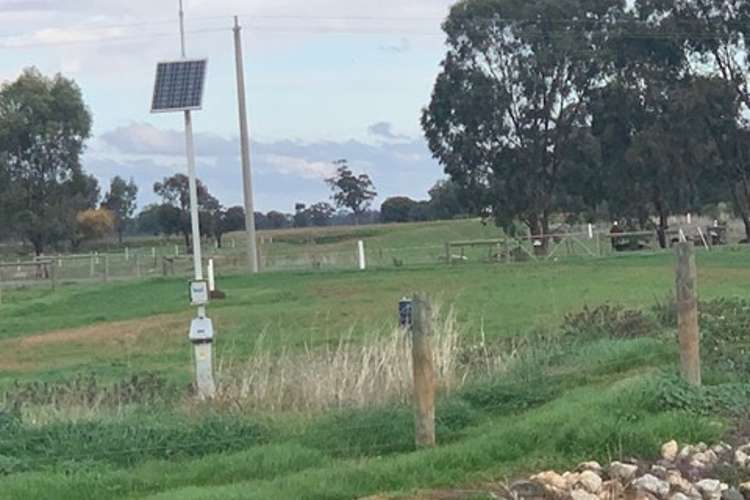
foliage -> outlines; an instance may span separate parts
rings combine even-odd
[[[422,123],[430,148],[455,183],[469,194],[467,209],[475,213],[491,212],[503,227],[518,217],[536,234],[549,234],[551,213],[560,209],[561,188],[567,167],[566,159],[577,153],[581,131],[586,125],[586,104],[609,62],[596,54],[608,44],[607,26],[624,5],[618,0],[593,2],[575,1],[562,3],[554,1],[517,2],[510,0],[465,0],[454,5],[444,25],[449,49],[436,82],[430,104],[423,112]]]
[[[154,193],[161,197],[163,202],[159,218],[163,232],[167,234],[173,234],[178,230],[184,237],[186,246],[191,249],[191,233],[190,198],[189,177],[183,174],[176,174],[154,184]],[[200,220],[201,234],[214,235],[215,213],[221,209],[218,200],[211,195],[206,187],[200,180],[196,179],[197,198]]]
[[[74,238],[74,248],[78,248],[81,241],[100,239],[114,231],[116,224],[116,216],[109,209],[90,209],[79,213],[76,217],[76,235]]]
[[[0,91],[0,177],[5,183],[6,191],[0,199],[0,213],[19,235],[31,242],[38,256],[49,245],[66,240],[74,230],[75,214],[82,210],[95,207],[98,190],[95,181],[85,175],[80,163],[80,158],[91,132],[92,119],[76,83],[59,75],[49,78],[33,68],[24,71],[14,82],[6,83]]]
[[[400,223],[412,221],[412,215],[419,203],[407,197],[392,197],[385,200],[381,207],[381,214],[382,222],[387,223]]]
[[[564,335],[578,341],[587,341],[610,338],[615,339],[622,339],[635,338],[654,335],[658,332],[659,327],[656,321],[639,310],[628,309],[617,305],[603,304],[592,308],[586,305],[580,312],[567,314],[563,321],[562,330]]]
[[[244,208],[240,206],[236,206],[223,210],[218,210],[214,212],[213,232],[220,249],[222,246],[223,235],[230,232],[245,230],[246,221]]]
[[[128,182],[116,175],[111,181],[109,190],[102,203],[102,207],[111,211],[115,217],[115,229],[117,233],[120,245],[123,241],[123,235],[128,226],[131,222],[137,206],[136,202],[138,189],[133,179]]]
[[[356,221],[363,214],[377,194],[374,190],[374,186],[370,177],[366,174],[362,174],[355,176],[349,167],[347,160],[339,160],[334,163],[337,167],[336,174],[332,177],[325,180],[333,192],[332,198],[339,208],[348,208],[354,213]]]
[[[679,410],[699,415],[714,416],[721,412],[729,413],[744,412],[750,404],[750,385],[737,383],[697,387],[689,385],[677,376],[664,376],[659,380],[657,405],[661,410]]]

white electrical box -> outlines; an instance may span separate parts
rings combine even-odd
[[[194,318],[191,323],[189,336],[189,340],[193,342],[205,342],[213,340],[214,334],[213,325],[211,319],[207,318]]]
[[[190,297],[191,305],[196,306],[200,306],[207,305],[209,301],[209,287],[207,281],[192,281],[190,284]]]

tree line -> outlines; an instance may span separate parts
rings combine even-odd
[[[431,150],[459,190],[463,205],[472,213],[494,218],[498,224],[512,232],[519,222],[536,235],[549,234],[552,218],[564,214],[591,221],[597,218],[620,220],[640,228],[657,228],[663,246],[670,215],[703,212],[706,207],[726,201],[743,221],[750,240],[750,128],[747,117],[750,109],[749,58],[746,41],[750,31],[750,2],[746,0],[598,0],[594,2],[583,0],[462,0],[453,6],[443,26],[449,45],[428,106],[423,110],[422,125]]]
[[[96,177],[86,173],[81,163],[81,157],[92,128],[92,117],[75,82],[60,75],[49,77],[32,68],[24,71],[17,79],[0,87],[0,240],[19,239],[29,243],[38,256],[49,250],[78,251],[85,241],[116,235],[121,245],[125,236],[130,234],[181,235],[187,247],[191,247],[188,177],[182,174],[173,175],[153,184],[153,192],[160,202],[145,206],[136,216],[139,188],[134,182],[115,175],[104,194]],[[255,213],[256,227],[260,229],[376,223],[381,221],[381,213],[370,208],[377,194],[369,175],[354,173],[345,159],[335,163],[335,174],[325,181],[331,192],[331,203],[323,201],[311,205],[297,204],[293,215],[280,212]],[[225,233],[245,229],[244,207],[224,207],[199,179],[197,185],[201,236],[214,238],[220,247]],[[413,217],[421,221],[428,209],[404,208],[403,199],[387,200],[383,211],[385,220],[397,222]]]

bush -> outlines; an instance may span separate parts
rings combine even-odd
[[[588,341],[606,338],[623,339],[629,339],[653,335],[660,329],[656,321],[641,311],[626,309],[621,306],[615,306],[604,304],[593,308],[586,306],[581,312],[565,316],[562,327],[564,336],[579,340]]]
[[[659,410],[676,410],[685,411],[696,415],[713,416],[720,414],[732,414],[744,410],[750,403],[750,384],[727,384],[697,387],[691,386],[675,376],[665,376],[660,379],[657,385],[657,396],[656,400]]]

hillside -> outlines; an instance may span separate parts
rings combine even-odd
[[[479,484],[516,477],[547,468],[569,469],[582,461],[631,457],[655,458],[663,441],[716,442],[740,424],[736,413],[750,402],[744,351],[750,304],[743,300],[750,289],[750,255],[740,249],[698,253],[707,388],[693,391],[676,379],[678,361],[670,296],[674,280],[672,255],[666,253],[540,262],[407,265],[368,271],[312,271],[220,276],[219,285],[228,298],[210,304],[209,313],[217,325],[217,369],[222,395],[210,405],[194,401],[186,387],[192,377],[187,325],[190,315],[182,278],[162,278],[92,285],[67,285],[56,291],[35,288],[7,291],[0,306],[0,348],[6,354],[0,364],[0,429],[0,498],[19,499],[179,498],[346,499]],[[437,407],[438,448],[414,452],[408,353],[395,324],[398,299],[415,291],[428,291],[440,309],[434,320],[441,381]],[[406,246],[434,232],[436,240],[450,231],[458,237],[476,237],[475,226],[462,222],[373,228],[368,240]],[[298,232],[274,235],[276,240],[299,237]],[[351,232],[329,235],[349,240]]]

